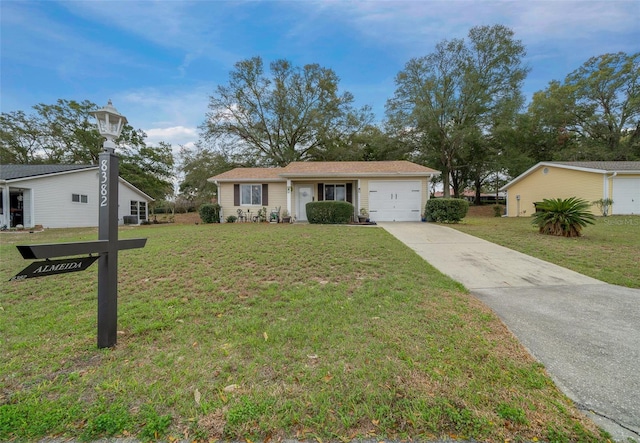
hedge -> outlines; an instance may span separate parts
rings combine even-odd
[[[425,208],[425,216],[427,221],[434,222],[457,223],[465,217],[468,211],[469,203],[466,199],[446,198],[432,198],[427,201]]]
[[[306,204],[307,220],[312,224],[345,224],[350,222],[351,218],[354,214],[354,207],[351,203],[340,201],[321,201],[317,202],[310,202]]]
[[[219,204],[202,204],[199,209],[199,214],[201,219],[203,223],[220,223],[220,212],[221,208]]]

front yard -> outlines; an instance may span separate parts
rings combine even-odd
[[[472,438],[485,441],[605,442],[606,438],[578,412],[492,312],[380,228],[303,225],[227,224],[219,225],[167,225],[121,228],[120,238],[149,237],[146,248],[120,252],[118,346],[109,350],[96,350],[96,265],[85,272],[14,282],[6,281],[29,262],[21,259],[14,245],[97,239],[96,230],[54,230],[31,234],[1,234],[0,262],[0,440],[35,440],[45,436],[78,437],[87,440],[108,436],[136,436],[144,440],[185,438],[191,440],[279,440],[284,438],[347,441],[358,438],[399,439]]]
[[[640,288],[640,275],[638,263],[640,263],[640,216],[621,216],[597,217],[594,225],[588,225],[583,231],[583,237],[577,238],[557,237],[539,234],[537,228],[532,225],[530,217],[519,217],[503,218],[486,216],[470,215],[463,219],[462,223],[446,225],[461,231],[573,270],[608,283],[634,288]],[[479,214],[481,208],[474,208],[475,213]]]

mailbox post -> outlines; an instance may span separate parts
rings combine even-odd
[[[120,115],[109,100],[107,106],[91,113],[96,117],[100,134],[105,137],[104,150],[99,157],[99,224],[98,241],[55,244],[17,246],[24,259],[47,259],[47,261],[33,263],[10,280],[16,280],[84,270],[95,261],[95,256],[51,261],[50,258],[86,254],[99,254],[98,263],[98,297],[97,342],[98,348],[114,347],[117,341],[117,280],[118,250],[122,249],[143,248],[147,239],[136,239],[118,240],[118,205],[119,159],[115,152],[115,142],[127,120],[124,116]]]
[[[109,100],[108,104],[103,108],[91,113],[96,117],[99,133],[105,137],[104,150],[99,157],[99,240],[107,241],[107,253],[101,255],[98,261],[98,348],[113,347],[117,341],[117,290],[118,242],[118,199],[119,159],[115,152],[115,140],[120,134],[123,127],[127,122],[126,117],[120,115]]]

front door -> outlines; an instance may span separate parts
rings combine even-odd
[[[306,208],[306,204],[312,201],[312,190],[311,186],[297,186],[296,204],[297,214],[297,220],[302,221],[307,221]]]

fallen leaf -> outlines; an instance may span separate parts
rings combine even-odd
[[[330,374],[328,374],[324,376],[323,379],[324,382],[328,382],[332,380],[333,376]]]
[[[371,421],[374,426],[378,426],[379,424],[379,420],[373,420]]]
[[[263,332],[263,336],[265,341],[269,340],[268,339],[268,336],[266,332]]]
[[[192,346],[193,347],[197,347],[198,346],[198,342],[197,341],[193,343]]]
[[[201,394],[197,388],[196,388],[194,392],[194,398],[197,405],[200,405],[201,395]]]
[[[237,390],[238,386],[237,384],[232,384],[223,388],[223,391],[226,392],[233,392]]]

